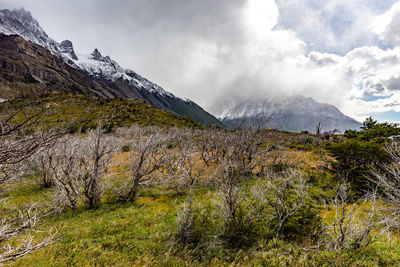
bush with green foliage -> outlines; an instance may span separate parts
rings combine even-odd
[[[369,180],[365,177],[370,175],[371,170],[377,171],[382,169],[383,166],[388,163],[390,159],[388,154],[384,148],[385,143],[390,142],[389,137],[399,135],[400,131],[399,125],[387,123],[379,123],[371,118],[368,118],[363,124],[361,131],[348,130],[345,133],[346,140],[342,142],[330,143],[325,147],[336,160],[336,161],[332,163],[332,166],[339,179],[345,179],[351,183],[353,194],[359,195],[369,188]]]
[[[189,249],[195,249],[204,246],[207,242],[208,237],[210,236],[213,229],[212,215],[211,213],[212,209],[205,208],[192,201],[191,195],[185,202],[181,210],[177,216],[177,230],[173,235],[172,241],[172,245],[179,244]]]

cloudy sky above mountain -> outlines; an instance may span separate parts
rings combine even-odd
[[[188,0],[39,0],[0,0],[0,8],[15,8],[26,7],[40,23],[49,36],[58,41],[70,39],[79,53],[89,53],[96,47],[105,55],[109,55],[123,66],[134,70],[179,96],[192,99],[216,115],[222,114],[225,104],[252,100],[298,94],[312,97],[319,101],[334,104],[347,114],[359,120],[371,115],[381,120],[400,121],[400,0]]]

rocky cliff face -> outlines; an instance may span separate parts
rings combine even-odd
[[[131,70],[122,68],[119,64],[107,56],[103,56],[97,48],[89,55],[82,55],[75,53],[72,42],[68,40],[59,43],[50,38],[28,11],[22,10],[0,10],[0,47],[1,51],[0,58],[0,71],[2,75],[0,79],[0,98],[11,97],[15,93],[29,89],[29,93],[36,90],[43,91],[55,91],[64,90],[110,98],[118,97],[141,100],[153,106],[183,117],[190,117],[199,122],[206,125],[222,125],[215,117],[205,111],[195,103],[189,100],[184,100],[177,97]]]

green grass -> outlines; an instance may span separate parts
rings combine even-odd
[[[220,242],[213,247],[191,250],[178,245],[171,247],[171,236],[177,228],[177,214],[186,199],[186,194],[179,195],[161,185],[140,190],[137,202],[128,204],[119,203],[112,189],[105,193],[101,207],[95,210],[89,210],[81,203],[76,211],[68,211],[43,218],[42,222],[34,229],[43,231],[53,228],[58,229],[58,240],[51,246],[29,255],[13,263],[12,266],[400,266],[400,235],[394,233],[392,244],[383,237],[370,246],[361,249],[338,252],[315,248],[315,244],[309,240],[295,241],[270,239],[260,235],[254,245],[240,249],[229,249]],[[285,151],[289,156],[288,161],[303,161],[297,168],[306,176],[309,187],[309,194],[320,206],[325,201],[329,202],[335,195],[335,177],[324,168],[329,160],[322,150],[305,151],[292,149]],[[23,182],[9,186],[0,187],[0,191],[5,190],[1,196],[7,198],[7,202],[0,204],[0,214],[11,215],[17,207],[34,202],[48,201],[52,189],[42,189],[35,184],[33,180],[28,179]],[[193,191],[194,204],[207,208],[210,215],[211,233],[221,225],[220,211],[216,205],[216,189],[210,185],[202,184]],[[270,135],[267,143],[284,142],[290,144],[293,134],[265,131]],[[252,177],[240,183],[248,195],[252,189],[262,178]],[[72,96],[72,107],[86,106],[89,100],[95,100],[94,109],[100,100]],[[117,182],[112,173],[107,176]],[[50,97],[61,97],[61,95],[51,95]],[[100,106],[98,112],[105,112]],[[122,160],[127,154],[121,153]],[[38,233],[39,237],[46,233]]]
[[[112,120],[112,127],[121,127],[135,125],[148,126],[155,125],[163,127],[171,127],[175,126],[180,127],[199,127],[201,126],[192,119],[179,117],[148,105],[140,101],[121,99],[111,99],[107,100],[76,94],[56,93],[52,93],[42,97],[32,98],[28,98],[6,102],[0,106],[0,114],[8,114],[13,110],[18,110],[22,109],[32,113],[36,112],[43,108],[46,110],[39,123],[45,128],[51,128],[56,127],[63,128],[71,132],[84,132],[88,129],[95,128],[100,119],[104,121]]]
[[[186,196],[178,196],[166,190],[158,188],[150,188],[141,191],[139,199],[136,203],[126,204],[115,202],[104,203],[98,210],[89,210],[82,206],[77,210],[53,215],[44,219],[37,229],[44,230],[53,227],[59,229],[58,241],[52,246],[29,255],[13,263],[12,266],[224,266],[228,265],[251,266],[398,266],[400,262],[400,246],[396,239],[392,245],[382,241],[357,251],[345,251],[341,253],[304,249],[307,245],[294,242],[278,240],[263,240],[253,247],[239,250],[228,249],[221,246],[211,249],[196,251],[190,251],[178,246],[170,250],[170,237],[176,228],[177,211],[185,200]],[[41,190],[32,182],[27,182],[14,187],[7,195],[11,201],[10,206],[18,205],[35,200],[42,200],[49,190]],[[194,199],[203,205],[214,206],[215,192],[212,188],[202,187],[194,192]],[[242,186],[249,187],[256,180],[249,180]]]

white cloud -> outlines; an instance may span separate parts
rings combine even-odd
[[[396,46],[400,45],[400,2],[393,5],[391,9],[385,13],[377,17],[373,22],[370,27],[372,31],[379,35],[382,40],[388,43]]]
[[[337,106],[347,114],[361,120],[373,112],[399,111],[400,59],[400,47],[386,50],[373,45],[379,45],[377,35],[396,46],[398,42],[400,19],[399,4],[395,5],[386,13],[379,15],[389,9],[395,0],[232,0],[206,0],[198,1],[176,0],[120,0],[118,4],[104,0],[91,1],[71,0],[66,5],[64,0],[0,0],[0,5],[8,7],[24,6],[29,9],[51,36],[60,41],[66,38],[72,39],[78,52],[88,52],[98,47],[103,54],[109,55],[126,67],[131,68],[177,95],[192,99],[216,115],[222,114],[225,103],[243,102],[247,99],[267,99],[284,95],[300,94]],[[376,97],[387,97],[376,101],[364,101]]]
[[[400,48],[384,50],[377,47],[361,47],[353,50],[342,57],[333,54],[311,53],[308,58],[310,60],[309,65],[315,64],[316,69],[325,70],[327,81],[331,80],[333,84],[337,86],[336,89],[332,87],[328,89],[327,96],[334,97],[327,102],[333,103],[338,101],[337,106],[343,109],[344,112],[360,120],[372,113],[391,111],[400,112]],[[336,94],[331,94],[328,92],[336,92]],[[310,71],[317,71],[315,69]]]
[[[372,23],[374,19],[380,12],[378,7],[384,6],[389,8],[394,0],[333,0],[276,0],[280,13],[280,17],[278,25],[278,29],[290,29],[296,32],[300,38],[309,45],[310,51],[337,52],[344,54],[357,47],[364,45],[370,45],[376,43],[377,39],[375,35],[365,26]]]
[[[384,50],[374,46],[365,46],[354,49],[342,56],[330,53],[312,52],[307,54],[307,44],[303,42],[293,30],[278,30],[273,28],[275,22],[270,18],[277,18],[276,9],[260,1],[251,0],[252,8],[244,9],[242,25],[243,38],[239,44],[228,46],[223,49],[217,45],[213,46],[211,60],[208,65],[204,65],[193,73],[193,69],[188,70],[192,76],[184,81],[187,88],[197,88],[204,85],[203,81],[209,81],[209,86],[219,88],[208,97],[201,97],[208,100],[202,103],[217,116],[224,113],[226,105],[237,102],[242,104],[245,100],[266,99],[286,95],[300,94],[314,98],[319,101],[334,104],[348,115],[361,120],[373,112],[398,111],[400,107],[398,105],[400,78],[400,48]],[[265,21],[255,16],[254,21],[245,19],[252,17],[254,10],[267,17]],[[367,101],[370,97],[386,96],[387,98],[375,101]],[[215,40],[207,40],[211,45]],[[266,12],[272,12],[269,17]]]

